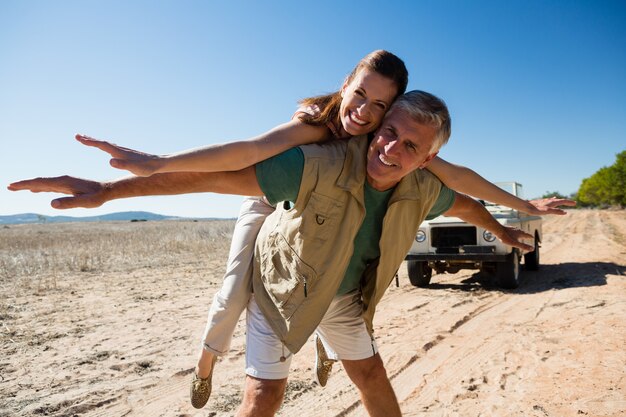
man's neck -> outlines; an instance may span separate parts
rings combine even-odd
[[[377,191],[382,192],[390,190],[394,188],[398,183],[398,182],[391,184],[379,184],[371,178],[369,174],[367,174],[366,177],[367,178],[367,182],[371,188]]]

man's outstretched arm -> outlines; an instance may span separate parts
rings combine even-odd
[[[467,222],[486,229],[491,232],[505,244],[525,250],[532,251],[534,247],[523,242],[523,238],[532,240],[535,237],[518,229],[502,226],[484,207],[484,206],[475,200],[463,194],[455,193],[455,203],[442,215],[457,217]]]
[[[33,192],[53,192],[72,195],[72,197],[65,197],[52,200],[51,206],[58,209],[81,208],[91,208],[98,207],[110,200],[133,197],[161,195],[173,195],[206,192],[241,195],[263,195],[258,183],[255,172],[255,166],[238,171],[206,173],[185,172],[156,174],[149,177],[127,177],[111,181],[101,182],[65,176],[46,178],[37,178],[15,182],[9,185],[8,189],[13,191],[26,190]]]

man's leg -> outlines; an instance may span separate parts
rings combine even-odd
[[[243,401],[237,413],[237,417],[273,417],[282,403],[287,382],[287,378],[276,380],[260,379],[247,375],[244,390]]]
[[[401,416],[400,409],[396,397],[386,373],[383,363],[378,353],[376,344],[368,332],[362,317],[363,306],[360,293],[354,292],[349,294],[337,296],[334,298],[317,330],[317,334],[320,338],[330,359],[341,360],[348,375],[360,391],[362,401],[370,416]]]
[[[371,417],[386,417],[401,416],[400,408],[395,394],[386,373],[383,363],[378,353],[369,358],[360,360],[342,360],[342,363],[349,377],[355,384],[359,390],[363,404]]]
[[[242,404],[236,415],[240,417],[274,416],[281,404],[284,396],[292,355],[283,345],[271,328],[256,303],[254,295],[252,295],[248,304],[246,320],[246,379]]]

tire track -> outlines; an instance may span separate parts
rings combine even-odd
[[[86,416],[91,417],[101,417],[138,415],[163,416],[173,415],[174,408],[180,408],[183,402],[187,402],[187,391],[189,387],[190,376],[193,369],[189,369],[177,373],[165,380],[159,378],[158,383],[152,384],[146,384],[145,381],[135,384],[127,384],[124,390],[126,392],[125,401],[112,404],[108,407],[103,407],[88,413]]]
[[[413,404],[431,404],[437,400],[437,395],[441,387],[452,384],[461,377],[467,374],[478,363],[492,356],[503,349],[502,340],[494,337],[498,332],[497,327],[489,325],[485,326],[485,322],[513,308],[522,301],[507,294],[502,295],[479,306],[472,313],[461,318],[450,330],[449,334],[425,352],[424,356],[407,367],[392,382],[399,401],[404,412],[417,409]],[[481,337],[476,337],[477,332],[481,332]],[[416,384],[417,379],[420,383]]]

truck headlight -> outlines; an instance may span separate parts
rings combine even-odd
[[[485,230],[483,233],[483,237],[485,241],[490,242],[492,242],[496,240],[496,236],[492,233],[489,231]]]
[[[422,230],[418,230],[417,235],[416,233],[415,241],[419,243],[424,242],[426,239],[426,235],[424,231]]]

